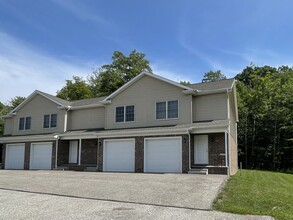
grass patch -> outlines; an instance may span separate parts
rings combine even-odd
[[[269,215],[274,217],[279,220],[293,220],[293,175],[291,174],[265,171],[249,170],[242,170],[242,177],[239,172],[235,175],[230,177],[225,187],[218,197],[214,204],[214,209],[221,211],[242,214]]]

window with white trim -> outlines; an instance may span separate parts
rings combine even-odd
[[[29,130],[31,127],[31,117],[23,117],[19,119],[19,130]]]
[[[44,115],[43,126],[43,128],[53,128],[57,127],[57,114],[47,114],[49,115]]]
[[[129,122],[133,122],[134,120],[134,105],[129,105],[131,106],[122,106],[116,107],[115,121],[116,123]]]
[[[171,100],[173,101],[157,102],[156,105],[156,119],[177,119],[178,117],[178,100]]]

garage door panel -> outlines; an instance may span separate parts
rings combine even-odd
[[[104,146],[104,159],[103,170],[105,171],[130,172],[134,172],[135,168],[135,141],[133,140],[106,140]]]
[[[23,144],[9,144],[7,145],[6,146],[5,166],[5,169],[24,169],[24,161],[25,149],[25,145]]]
[[[165,173],[172,172],[181,172],[181,162],[182,158],[181,153],[181,138],[162,138],[158,139],[146,139],[145,142],[145,172],[161,172]]]
[[[52,161],[52,143],[37,143],[31,145],[30,158],[30,169],[51,169]]]

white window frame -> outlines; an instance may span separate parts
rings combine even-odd
[[[28,130],[26,127],[26,122],[27,118],[30,118],[30,121],[32,117],[30,116],[27,117],[22,117],[19,118],[18,129],[20,131],[30,130],[31,128],[31,120],[30,123],[30,127]],[[20,125],[19,127],[20,123],[20,120],[23,118],[24,118],[24,127],[23,128],[25,129],[19,129]]]
[[[132,104],[128,105],[115,106],[114,111],[114,116],[115,114],[114,121],[116,124],[125,123],[134,123],[135,121],[135,105],[130,105]],[[129,106],[133,106],[134,110],[134,120],[132,121],[126,121],[126,107],[127,107]],[[116,109],[119,107],[123,107],[124,109],[124,118],[123,118],[124,120],[120,122],[117,122],[116,119]]]
[[[157,101],[155,104],[155,120],[174,120],[179,119],[179,100],[168,100],[166,101]],[[178,114],[177,118],[168,118],[168,102],[172,102],[170,101],[177,101],[178,105]],[[157,119],[157,103],[162,103],[164,102],[166,106],[166,117],[161,119]]]
[[[58,117],[58,114],[56,113],[52,113],[54,114],[44,114],[43,117],[43,121],[42,125],[43,129],[52,129],[53,127],[53,129],[58,127],[57,122],[58,124],[58,119],[57,121]],[[51,119],[52,115],[56,115],[56,126],[54,127],[51,126]],[[49,127],[44,127],[45,117],[47,115],[49,115]]]

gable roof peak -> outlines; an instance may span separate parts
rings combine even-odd
[[[16,112],[32,99],[34,97],[38,94],[44,97],[57,104],[57,105],[64,106],[68,106],[70,102],[67,101],[52,95],[46,93],[38,90],[36,90],[31,94],[20,104],[9,113],[10,114],[12,114]]]
[[[138,75],[122,86],[105,98],[102,102],[108,102],[106,101],[114,97],[120,93],[140,79],[144,76],[149,76],[156,79],[163,81],[167,83],[178,87],[184,90],[191,90],[191,88],[183,85],[179,83],[163,77],[150,72],[144,70]]]

